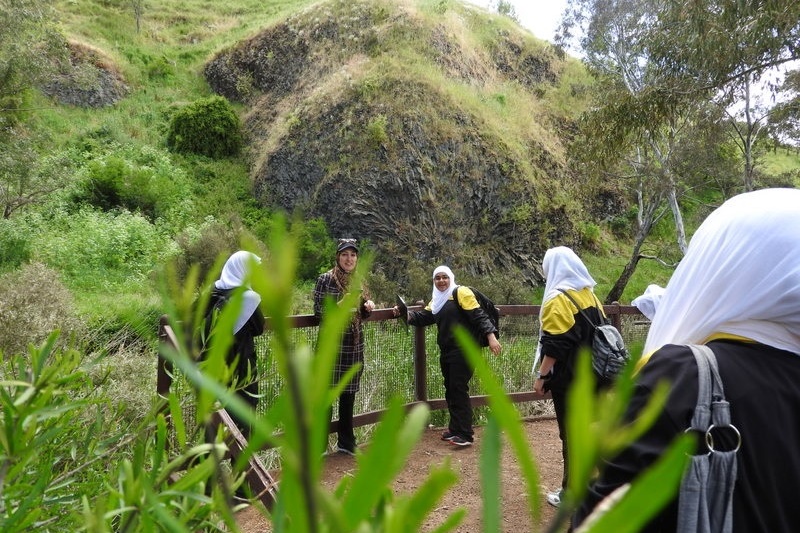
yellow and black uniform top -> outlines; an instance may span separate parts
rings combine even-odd
[[[480,335],[485,336],[496,330],[487,314],[479,304],[472,290],[466,286],[459,285],[456,290],[458,291],[458,303],[454,299],[454,292],[436,315],[432,313],[430,302],[422,311],[409,311],[409,324],[417,326],[427,326],[435,323],[438,329],[437,342],[442,354],[453,352],[460,352],[461,348],[453,333],[455,326],[460,325],[471,331],[475,336]]]
[[[593,328],[580,313],[580,311],[566,295],[560,293],[544,303],[541,315],[541,355],[553,357],[557,361],[553,368],[553,375],[548,384],[548,388],[566,390],[571,383],[574,372],[575,360],[580,348],[585,346],[590,348],[593,334]],[[581,290],[568,290],[570,295],[595,324],[601,324],[606,318],[601,304],[590,288],[586,287]]]

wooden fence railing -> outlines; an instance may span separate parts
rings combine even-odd
[[[430,355],[439,353],[435,343],[435,328],[410,328],[411,338],[405,332],[406,328],[393,318],[391,309],[378,309],[366,320],[365,329],[371,325],[382,328],[380,334],[398,341],[387,344],[379,342],[369,348],[374,358],[381,359],[380,350],[404,351],[409,349],[413,354],[412,384],[413,394],[406,403],[407,409],[419,403],[426,403],[433,411],[447,409],[444,397],[430,398],[430,383],[441,383],[436,362],[438,358]],[[499,305],[501,317],[501,342],[504,348],[502,356],[511,359],[511,364],[531,367],[533,354],[529,348],[538,336],[538,320],[540,305]],[[649,324],[636,307],[617,304],[603,306],[606,314],[614,325],[619,329],[628,345],[644,341]],[[259,495],[265,506],[270,507],[275,498],[276,483],[254,454],[247,477],[253,493]],[[549,395],[540,395],[531,390],[533,380],[529,379],[523,384],[508,384],[507,395],[514,403],[535,402],[549,398]],[[176,377],[169,362],[158,356],[157,393],[165,398],[174,386]],[[215,417],[216,422],[227,426],[232,439],[228,444],[234,458],[246,444],[227,413],[222,410]],[[320,321],[312,315],[291,316],[291,327],[297,331],[303,331],[306,339],[313,342]],[[373,407],[359,411],[354,417],[354,425],[358,427],[376,423],[384,411],[381,404],[377,409]],[[177,348],[177,339],[165,315],[160,321],[159,340]],[[265,376],[272,376],[271,381],[281,381],[273,375],[277,370],[259,362],[259,382]],[[487,405],[489,396],[477,394],[471,397],[472,406],[477,407]],[[259,359],[269,359],[267,338],[259,341]],[[336,432],[338,420],[332,420],[329,432]],[[409,358],[393,353],[394,360],[404,361]],[[277,395],[261,393],[268,398]],[[520,352],[519,346],[524,346],[524,354]],[[392,382],[382,386],[392,388]],[[396,388],[403,388],[404,384],[397,384]],[[267,318],[267,330],[271,327]],[[419,305],[410,309],[420,309]]]

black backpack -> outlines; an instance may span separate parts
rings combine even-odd
[[[611,384],[631,358],[618,329],[604,319],[601,313],[601,324],[595,324],[589,317],[588,313],[584,311],[566,290],[558,289],[575,305],[579,312],[591,327],[593,331],[591,350],[592,362],[592,368],[601,386],[607,386]],[[602,305],[598,300],[595,296],[598,305]]]
[[[458,306],[463,310],[458,299],[458,288],[463,286],[470,289],[474,294],[479,305],[486,313],[495,330],[495,337],[500,338],[500,314],[499,310],[492,300],[482,293],[476,288],[464,285],[454,288],[453,297]],[[476,330],[470,321],[469,327],[472,334],[480,346],[486,347],[489,344],[484,333]]]

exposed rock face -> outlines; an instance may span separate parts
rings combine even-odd
[[[96,108],[110,106],[124,98],[128,94],[129,89],[123,77],[110,61],[98,51],[77,43],[69,43],[71,69],[61,73],[42,87],[42,91],[55,99],[60,103],[81,107]]]
[[[463,33],[485,16],[466,8],[459,12],[461,27],[430,22],[395,3],[334,1],[299,14],[222,53],[207,64],[204,74],[215,91],[231,99],[247,102],[252,108],[245,120],[253,156],[254,194],[263,205],[325,219],[332,233],[370,239],[379,268],[396,277],[409,259],[433,266],[443,261],[476,274],[489,274],[497,269],[518,268],[532,280],[538,278],[536,260],[553,243],[574,245],[573,213],[582,208],[570,189],[575,183],[566,171],[563,155],[550,151],[559,144],[555,130],[550,148],[529,131],[511,131],[493,118],[492,104],[505,101],[474,103],[486,97],[486,87],[521,87],[536,99],[544,85],[557,82],[556,53],[536,53],[524,36],[501,31],[487,49],[465,48]],[[550,121],[542,115],[542,129]]]

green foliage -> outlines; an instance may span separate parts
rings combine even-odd
[[[193,201],[188,177],[184,171],[173,163],[166,152],[153,147],[132,145],[123,147],[113,143],[109,146],[103,147],[98,155],[90,155],[78,172],[78,183],[72,195],[72,200],[80,204],[87,204],[106,211],[122,209],[142,214],[150,221],[174,230],[183,226],[192,215]]]
[[[378,115],[370,120],[367,126],[367,138],[370,146],[376,149],[380,148],[383,145],[388,142],[389,138],[386,129],[388,118],[384,115]]]
[[[322,218],[316,218],[306,221],[298,220],[292,221],[292,230],[298,237],[298,256],[299,262],[297,275],[299,280],[316,280],[317,276],[332,267],[335,254],[334,242],[329,233],[327,226]]]
[[[217,221],[213,217],[209,217],[199,226],[188,226],[176,239],[180,252],[176,260],[176,270],[179,281],[186,281],[192,268],[198,268],[199,276],[204,279],[211,274],[220,256],[226,257],[238,249],[241,236],[238,231]]]
[[[7,219],[0,219],[0,272],[18,267],[29,260],[31,255],[29,231]]]
[[[169,60],[166,56],[162,55],[151,59],[146,63],[146,72],[148,77],[153,80],[172,79],[175,75],[175,64]]]
[[[2,415],[0,443],[0,529],[6,532],[41,531],[74,531],[81,528],[77,513],[82,495],[105,493],[104,482],[110,458],[125,448],[124,435],[112,430],[101,414],[103,401],[94,382],[87,373],[82,354],[74,349],[61,350],[56,347],[57,334],[52,334],[40,348],[32,348],[27,355],[8,352],[0,358],[0,403]]]
[[[601,232],[600,231],[600,227],[596,224],[589,222],[584,222],[579,225],[579,231],[582,247],[591,250],[597,250],[600,243]]]
[[[74,304],[73,297],[61,281],[57,271],[40,263],[25,264],[21,269],[0,276],[0,350],[10,354],[23,353],[30,344],[38,345],[46,340],[53,330],[60,330],[68,339],[72,334],[79,335],[85,331]]]
[[[85,209],[70,214],[57,212],[37,234],[33,241],[34,258],[54,268],[58,268],[70,286],[76,288],[111,287],[129,281],[143,281],[152,272],[154,267],[175,252],[169,239],[158,231],[156,227],[140,215],[124,211],[117,213],[103,213]]]
[[[224,97],[217,95],[197,100],[174,113],[171,119],[167,136],[167,145],[176,152],[189,153],[207,156],[213,158],[219,158],[237,155],[241,149],[243,141],[239,118],[232,106]]]
[[[505,16],[518,23],[519,23],[519,20],[512,2],[505,0],[493,0],[492,4],[495,5],[496,10],[499,15]]]
[[[3,2],[0,12],[0,25],[3,29],[0,33],[0,70],[3,74],[0,88],[0,132],[16,124],[26,116],[21,110],[26,105],[30,90],[39,82],[46,79],[47,74],[53,71],[59,62],[66,60],[65,40],[58,30],[56,14],[51,3],[43,0],[26,0],[22,1]]]

